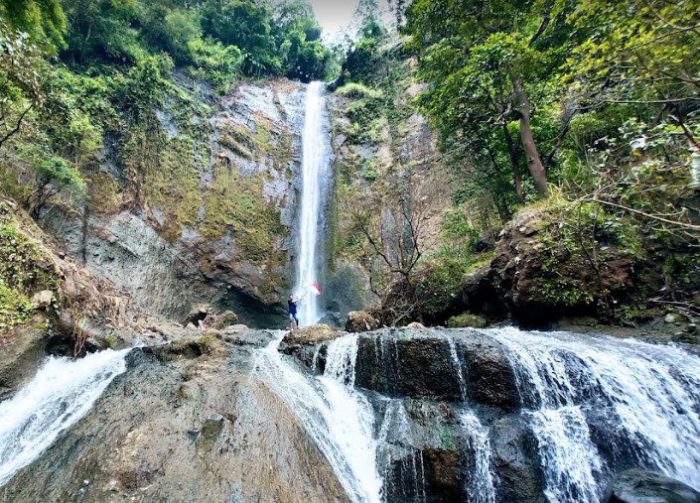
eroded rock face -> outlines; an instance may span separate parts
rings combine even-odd
[[[272,336],[262,332],[249,332],[234,344],[211,341],[208,350],[195,351],[187,344],[150,350],[135,349],[128,357],[128,371],[114,381],[89,414],[76,426],[64,435],[34,463],[19,472],[0,492],[0,501],[62,501],[115,502],[137,498],[146,501],[231,501],[346,502],[347,498],[329,466],[296,418],[280,400],[252,374],[255,350],[267,344]]]
[[[184,77],[175,80],[181,91],[203,105],[182,113],[184,104],[172,98],[158,114],[165,134],[158,165],[149,166],[140,201],[134,201],[119,161],[119,142],[106,140],[98,180],[90,184],[90,206],[67,213],[61,205],[47,206],[40,219],[42,225],[64,245],[68,252],[97,274],[111,281],[117,288],[128,292],[135,305],[144,311],[177,320],[184,319],[194,304],[209,303],[219,311],[232,310],[248,325],[265,327],[284,326],[283,298],[290,286],[295,245],[294,226],[304,107],[304,86],[284,80],[238,85],[228,96],[218,98]]]
[[[700,492],[678,481],[660,474],[637,469],[623,472],[609,484],[604,500],[605,503],[700,503]]]

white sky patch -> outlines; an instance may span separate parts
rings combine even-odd
[[[349,29],[353,19],[353,15],[357,7],[358,0],[309,0],[310,4],[312,5],[317,18],[324,31],[323,36],[324,40],[329,41],[335,40],[345,31]],[[380,4],[383,9],[386,8],[386,2],[380,0]]]

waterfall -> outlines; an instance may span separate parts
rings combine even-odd
[[[615,448],[626,451],[636,466],[659,471],[700,490],[700,358],[674,346],[649,344],[632,339],[619,340],[608,337],[583,336],[578,334],[525,332],[514,329],[500,329],[489,334],[505,347],[517,376],[520,393],[525,403],[538,444],[546,481],[545,494],[550,502],[597,502],[604,488],[601,482],[605,461],[591,439],[591,415],[604,413],[604,428]]]
[[[328,176],[330,151],[325,112],[326,100],[322,82],[313,82],[307,87],[305,106],[305,118],[302,145],[302,183],[299,233],[300,245],[296,286],[297,295],[302,296],[298,314],[300,323],[303,327],[317,322],[321,316],[316,295],[310,292],[311,286],[318,281],[319,267],[318,261],[319,249],[319,232],[322,227],[322,210],[323,192]]]
[[[363,395],[347,385],[354,380],[355,359],[357,352],[357,338],[345,338],[331,343],[328,350],[327,363],[328,373],[322,377],[306,376],[291,362],[284,359],[277,349],[285,333],[279,333],[277,338],[260,354],[256,366],[256,371],[266,384],[289,406],[326,458],[351,501],[355,503],[380,503],[381,481],[377,474],[376,461],[376,443],[372,434],[374,417],[370,404]]]
[[[90,411],[93,405],[115,377],[126,370],[125,357],[129,350],[119,352],[109,350],[89,355],[82,359],[50,358],[44,363],[34,378],[11,399],[0,403],[0,486],[4,484],[18,471],[32,462],[57,439],[59,435],[68,430]]]
[[[542,473],[540,495],[551,503],[599,503],[609,480],[620,471],[634,466],[661,472],[700,490],[700,357],[673,345],[656,345],[637,340],[556,332],[545,333],[505,328],[475,331],[437,330],[415,336],[415,340],[434,339],[430,346],[418,344],[409,358],[421,358],[420,349],[443,344],[444,350],[429,355],[430,360],[413,362],[413,372],[420,372],[440,357],[445,360],[431,370],[458,374],[452,380],[459,389],[455,401],[438,403],[410,396],[396,395],[395,388],[386,388],[390,397],[381,393],[386,379],[417,379],[415,373],[402,375],[406,348],[414,338],[400,332],[345,336],[325,344],[325,371],[319,376],[321,352],[318,348],[312,362],[314,373],[309,373],[276,350],[278,340],[268,348],[262,372],[268,385],[289,405],[329,461],[352,501],[423,502],[434,499],[435,470],[430,449],[451,449],[460,466],[462,499],[472,503],[495,503],[504,499],[499,494],[501,484],[514,483],[499,477],[503,461],[492,447],[499,437],[493,426],[501,417],[521,426],[534,443],[525,455]],[[523,403],[517,410],[498,412],[469,401],[471,380],[479,377],[469,367],[468,351],[487,351],[494,346],[502,351],[500,358],[512,371],[512,387]],[[372,391],[357,387],[369,385]]]

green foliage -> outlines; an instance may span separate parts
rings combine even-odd
[[[337,93],[343,96],[354,99],[377,100],[383,100],[383,94],[381,90],[370,88],[360,83],[350,82],[337,89]]]
[[[56,288],[57,277],[49,266],[50,262],[48,258],[35,242],[20,231],[15,221],[8,216],[7,209],[0,204],[0,332],[24,323],[34,309],[28,299],[31,294],[39,290]]]
[[[488,321],[481,316],[475,315],[471,313],[463,313],[463,314],[456,316],[450,318],[447,323],[448,328],[484,328],[488,325]]]
[[[66,26],[66,18],[62,8],[60,0],[1,0],[0,5],[0,18],[4,19],[10,29],[27,34],[30,42],[37,45],[50,54],[55,54],[63,45],[63,37]]]
[[[67,161],[61,157],[53,156],[49,156],[42,158],[38,158],[33,165],[33,167],[39,179],[39,185],[45,185],[52,182],[60,187],[68,187],[82,193],[86,190],[86,186],[79,172]]]

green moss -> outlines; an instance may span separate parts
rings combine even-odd
[[[205,194],[204,203],[206,214],[200,226],[200,230],[203,236],[209,239],[220,239],[227,231],[231,231],[236,245],[245,259],[255,263],[266,264],[272,267],[284,264],[286,259],[280,249],[280,241],[286,230],[280,221],[280,214],[274,204],[266,201],[262,193],[264,181],[261,176],[243,176],[237,166],[221,160],[215,165],[213,174],[215,182],[210,190]]]
[[[463,314],[456,316],[451,317],[447,323],[448,328],[484,328],[488,325],[488,321],[481,316],[470,313],[463,313]]]
[[[0,335],[6,331],[22,324],[27,321],[33,310],[33,308],[27,297],[17,290],[7,287],[1,279],[0,282]]]
[[[168,142],[160,156],[160,163],[148,171],[146,187],[150,204],[154,208],[163,213],[166,218],[164,228],[160,230],[166,238],[172,240],[177,239],[180,235],[182,225],[195,227],[202,198],[200,191],[200,185],[199,174],[195,152],[196,145],[193,139],[185,137],[178,137]]]
[[[0,202],[0,332],[25,323],[33,309],[28,297],[37,291],[44,290],[56,290],[58,283],[58,277],[50,259],[34,240],[21,231],[16,221],[5,207]]]
[[[471,250],[456,246],[446,246],[426,257],[423,263],[423,269],[419,281],[419,287],[421,294],[423,312],[429,315],[434,315],[442,312],[460,295],[464,276],[489,263],[492,258],[492,253],[474,254]]]
[[[538,279],[537,286],[539,293],[546,302],[570,307],[593,304],[603,293],[598,281],[581,281],[581,267],[595,272],[607,261],[616,257],[629,256],[641,259],[645,255],[639,232],[636,226],[628,220],[608,214],[600,205],[593,203],[571,203],[559,200],[555,203],[540,203],[541,210],[540,217],[542,229],[536,236],[541,245],[540,263],[542,274]]]

